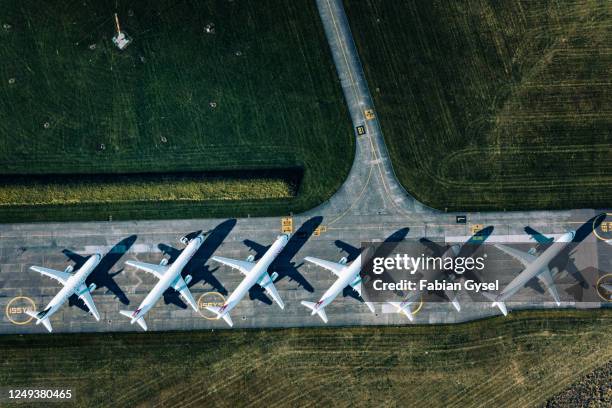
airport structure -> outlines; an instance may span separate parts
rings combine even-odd
[[[555,281],[546,264],[556,253],[548,252],[518,254],[500,244],[499,248],[518,261],[500,265],[501,292],[475,298],[451,295],[448,302],[420,303],[416,297],[389,304],[367,304],[358,300],[360,291],[359,252],[361,242],[428,238],[451,244],[451,254],[456,253],[453,244],[461,245],[485,227],[491,231],[486,241],[493,243],[531,242],[534,236],[563,243],[573,239],[577,231],[596,227],[595,223],[612,221],[603,210],[450,213],[426,207],[408,194],[395,177],[341,0],[316,0],[355,130],[356,156],[348,178],[332,198],[306,213],[284,217],[224,219],[8,224],[0,225],[0,305],[4,313],[0,326],[0,333],[41,333],[40,322],[57,332],[130,331],[144,329],[160,331],[227,328],[290,327],[325,325],[362,325],[452,323],[478,319],[514,310],[538,307],[597,308],[610,304],[605,301],[579,303],[568,300],[562,295],[576,285],[571,279]],[[609,272],[612,249],[599,234],[588,233],[583,241],[593,243],[591,252],[577,256],[576,264]],[[538,291],[527,284],[539,278],[549,291]],[[75,265],[73,270],[64,270],[67,256]],[[64,286],[59,295],[57,280]],[[86,316],[91,311],[99,320]]]

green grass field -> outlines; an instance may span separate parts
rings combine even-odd
[[[408,191],[430,206],[458,210],[511,209],[541,209],[585,207],[604,208],[612,201],[612,31],[612,2],[583,0],[537,1],[441,0],[429,1],[344,0],[345,5],[396,173]]]
[[[316,7],[310,0],[188,1],[48,1],[44,2],[5,0],[0,23],[0,174],[67,174],[168,173],[190,171],[234,171],[303,168],[303,178],[296,198],[264,201],[241,200],[233,205],[205,202],[187,205],[177,202],[135,206],[129,204],[46,206],[0,209],[0,220],[99,218],[142,218],[280,214],[309,209],[332,195],[347,176],[355,152],[351,126]],[[118,51],[111,42],[114,31],[113,13],[118,11],[123,29],[134,41],[125,51]],[[209,22],[215,25],[214,35],[204,31]]]
[[[552,311],[516,312],[507,317],[449,326],[422,326],[300,329],[162,333],[0,336],[0,383],[4,386],[69,386],[76,390],[76,400],[80,406],[152,406],[176,407],[188,405],[237,406],[255,405],[364,406],[390,405],[463,407],[482,406],[532,406],[541,404],[579,378],[612,360],[612,315],[609,310],[595,311]]]
[[[285,178],[287,171],[281,173],[261,172],[239,174],[234,172],[230,178],[225,171],[222,176],[205,173],[173,173],[169,176],[154,174],[137,174],[117,176],[86,175],[70,178],[66,176],[28,177],[14,177],[0,178],[0,206],[76,204],[112,203],[119,202],[144,202],[187,201],[196,202],[204,200],[253,200],[293,198],[298,188],[299,177]]]

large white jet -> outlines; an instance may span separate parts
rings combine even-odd
[[[245,277],[242,281],[221,307],[213,306],[207,306],[206,309],[217,314],[217,319],[222,318],[230,326],[234,326],[229,313],[241,300],[255,284],[261,286],[272,299],[278,304],[281,309],[284,309],[284,304],[272,282],[279,276],[275,271],[271,276],[268,272],[268,268],[287,244],[289,240],[289,235],[285,234],[278,237],[262,257],[255,264],[253,255],[248,257],[245,261],[236,260],[217,256],[212,257],[213,260],[226,265],[241,272]]]
[[[64,272],[37,266],[31,266],[30,269],[60,282],[63,286],[59,293],[52,299],[44,310],[38,313],[34,311],[26,311],[27,314],[37,319],[36,324],[42,323],[49,332],[53,332],[49,319],[62,305],[68,298],[75,294],[83,301],[96,320],[99,321],[100,317],[90,293],[97,287],[93,283],[88,287],[84,284],[87,278],[100,262],[103,257],[97,253],[89,257],[85,263],[78,269],[76,273],[72,274],[73,266],[68,266]]]
[[[562,251],[568,246],[563,243],[568,244],[572,242],[575,236],[575,231],[571,231],[564,234],[555,242],[550,245],[540,256],[536,256],[530,252],[524,252],[514,248],[499,244],[494,245],[519,261],[525,266],[525,269],[515,278],[497,295],[491,293],[483,292],[483,295],[493,302],[491,306],[498,307],[505,316],[509,313],[504,302],[527,284],[532,278],[537,277],[548,290],[558,306],[560,303],[560,298],[554,283],[554,278],[549,267],[550,262]]]
[[[197,304],[187,286],[192,281],[192,276],[188,275],[183,279],[181,273],[183,269],[204,242],[204,234],[199,234],[198,236],[189,241],[187,245],[173,263],[168,266],[168,259],[164,258],[159,264],[152,264],[129,260],[126,264],[154,275],[159,281],[141,303],[139,307],[133,312],[125,310],[120,311],[121,314],[131,318],[131,324],[138,323],[146,332],[147,326],[143,317],[157,302],[168,288],[172,288],[178,292],[184,301],[190,305],[196,311],[198,311]]]
[[[300,303],[312,311],[311,315],[317,314],[326,324],[328,321],[324,308],[328,305],[349,285],[361,296],[361,278],[360,274],[361,268],[361,254],[349,265],[347,265],[347,258],[342,258],[339,263],[327,261],[312,257],[306,257],[304,260],[324,268],[331,272],[339,278],[332,285],[323,295],[319,301],[315,303],[306,301]],[[370,302],[364,302],[373,314],[375,312],[374,307]]]
[[[441,259],[455,258],[461,253],[463,248],[467,245],[477,246],[484,243],[494,228],[490,226],[477,231],[472,237],[463,244],[454,244],[445,249],[430,241],[428,246],[435,246],[434,250]],[[414,315],[412,311],[412,306],[421,296],[421,291],[418,289],[410,292],[408,296],[401,302],[386,302],[390,305],[394,307],[397,313],[404,314],[411,322],[414,321]],[[446,271],[444,270],[435,270],[428,278],[429,282],[440,278],[445,277],[452,281],[456,280],[461,280],[463,274],[455,270]],[[443,292],[457,312],[461,312],[461,305],[458,300],[456,292],[452,289],[448,289]]]

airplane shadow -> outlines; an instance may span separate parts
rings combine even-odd
[[[87,278],[85,283],[88,287],[92,283],[96,285],[96,290],[105,288],[116,296],[120,302],[127,306],[130,303],[128,298],[115,281],[114,278],[124,270],[122,268],[112,274],[110,271],[126,252],[127,253],[136,240],[138,235],[132,235],[120,241],[107,252],[96,267]],[[62,251],[74,264],[74,269],[77,270],[86,262],[89,257],[80,255],[68,249]],[[69,306],[75,306],[87,312],[89,312],[83,301],[74,294],[69,298]]]

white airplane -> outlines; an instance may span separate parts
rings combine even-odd
[[[253,262],[255,256],[251,255],[244,261],[237,260],[216,256],[211,257],[213,260],[226,265],[241,272],[245,277],[242,281],[221,307],[213,306],[207,306],[206,309],[216,314],[218,319],[221,318],[230,326],[234,326],[229,313],[241,300],[255,284],[261,286],[272,299],[278,304],[281,309],[284,309],[284,304],[277,291],[273,282],[279,275],[275,272],[270,276],[267,269],[287,244],[289,240],[289,234],[284,234],[279,236],[262,257],[257,262]]]
[[[198,311],[197,304],[187,286],[192,281],[192,276],[188,275],[183,279],[181,273],[183,269],[204,242],[204,234],[199,234],[198,236],[190,240],[187,245],[173,263],[168,266],[168,258],[163,258],[159,264],[152,264],[129,260],[125,264],[155,275],[159,281],[141,303],[137,309],[133,312],[125,310],[120,311],[121,315],[131,318],[130,324],[138,323],[143,330],[147,331],[147,326],[144,320],[144,316],[158,301],[166,290],[171,287],[179,293],[183,300],[191,306],[193,310]],[[187,242],[186,239],[182,242]]]
[[[471,245],[476,246],[484,243],[493,230],[493,226],[489,226],[478,231],[462,245],[456,244],[449,246],[446,249],[430,241],[426,245],[433,248],[434,252],[443,259],[457,257],[461,252],[465,245]],[[402,302],[386,302],[395,308],[397,313],[404,314],[411,322],[415,320],[411,308],[415,301],[420,298],[421,290],[412,291]],[[446,274],[450,280],[461,279],[463,274],[455,270],[451,271],[437,270],[433,276],[427,278],[431,281],[439,278]],[[446,296],[457,312],[461,312],[461,305],[457,299],[457,295],[453,289],[444,290]]]
[[[337,263],[310,257],[303,258],[304,260],[324,268],[331,272],[339,278],[332,285],[323,295],[319,301],[315,303],[306,301],[300,303],[312,311],[311,315],[317,314],[326,324],[328,321],[324,308],[328,305],[349,285],[361,296],[361,278],[360,274],[361,268],[361,254],[349,265],[347,265],[347,259],[343,258]],[[364,302],[373,314],[375,312],[374,307],[371,302]]]
[[[493,302],[492,306],[500,309],[505,317],[508,313],[507,307],[504,302],[527,284],[532,278],[537,277],[548,290],[558,306],[560,305],[560,298],[554,283],[554,277],[548,265],[561,252],[568,246],[563,244],[568,244],[572,242],[575,236],[575,231],[571,231],[564,234],[554,243],[550,239],[551,245],[539,256],[534,256],[534,251],[524,252],[508,246],[497,244],[495,246],[522,263],[526,268],[515,278],[497,295],[487,292],[483,292],[483,295]]]
[[[387,303],[395,308],[397,313],[404,314],[412,323],[414,320],[414,316],[411,309],[416,300],[420,298],[421,294],[421,290],[417,289],[409,293],[403,302],[394,302],[388,301]],[[451,245],[441,256],[442,259],[450,258],[454,258],[459,255],[462,245]],[[455,309],[459,312],[461,311],[461,306],[457,298],[457,295],[454,290],[450,289],[445,290],[445,294]],[[447,272],[440,270],[433,276],[429,277],[430,282],[446,273],[452,279],[456,277],[451,272]]]
[[[97,253],[89,257],[85,263],[78,269],[76,273],[72,274],[73,266],[68,266],[64,272],[37,266],[31,266],[30,269],[58,281],[64,286],[56,296],[52,299],[44,310],[38,313],[34,311],[25,311],[28,315],[37,319],[36,324],[42,323],[49,332],[52,332],[52,327],[49,319],[62,305],[69,297],[75,294],[83,301],[96,320],[99,321],[100,317],[90,293],[97,287],[93,283],[88,287],[84,284],[87,278],[100,262],[103,257]]]

